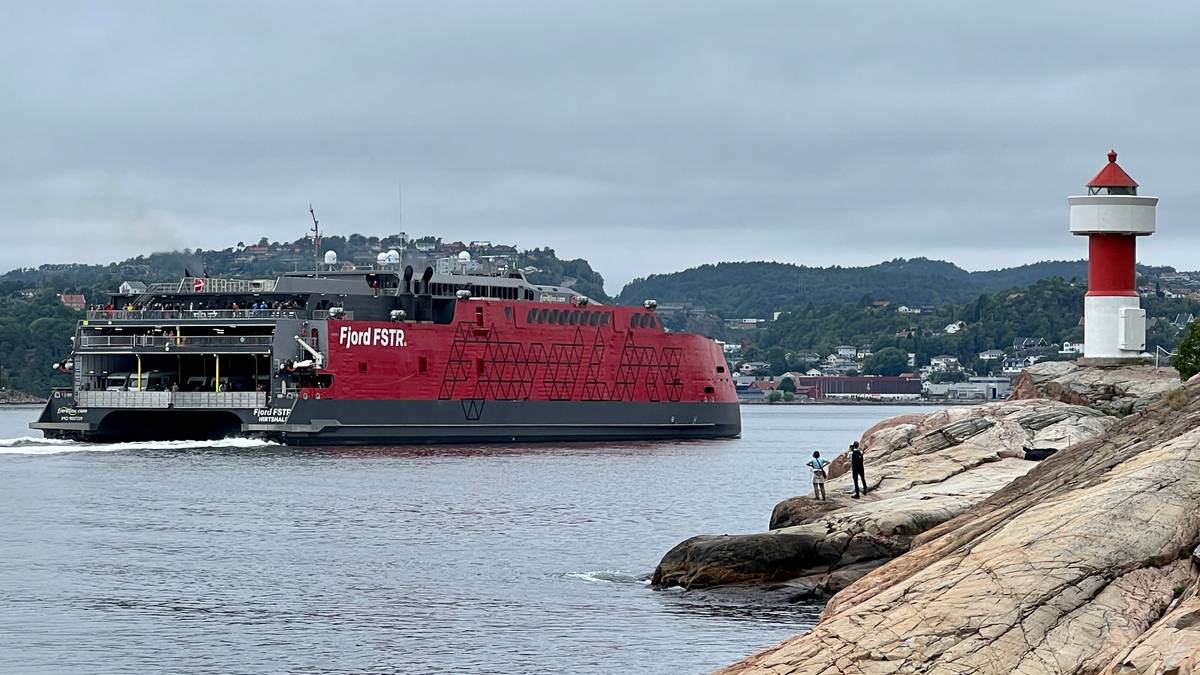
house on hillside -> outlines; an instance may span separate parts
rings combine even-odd
[[[1171,323],[1178,328],[1183,328],[1192,323],[1196,320],[1195,316],[1191,313],[1179,313]]]
[[[766,362],[756,361],[742,363],[738,370],[743,374],[750,375],[767,370],[770,366],[770,364]]]
[[[906,305],[902,305],[897,308],[897,312],[903,314],[920,314],[921,312],[920,308],[914,307],[910,307]]]
[[[853,359],[857,357],[858,351],[857,347],[853,345],[840,345],[835,348],[836,355],[841,358]]]
[[[135,295],[145,293],[147,289],[146,283],[139,281],[123,281],[118,288],[118,292],[123,295]]]
[[[945,333],[950,334],[955,334],[965,328],[966,323],[960,320],[946,325],[944,328]]]
[[[77,311],[83,311],[86,307],[86,300],[84,295],[80,294],[61,294],[60,297],[62,304]]]
[[[795,352],[789,355],[790,359],[798,362],[813,363],[819,362],[821,359],[821,355],[814,351],[801,351]]]
[[[979,353],[978,356],[979,360],[987,361],[1003,359],[1005,355],[1003,351],[998,349],[990,349]]]
[[[1015,350],[1023,350],[1047,347],[1047,342],[1044,338],[1038,337],[1018,337],[1014,339],[1012,346]]]
[[[960,369],[960,365],[957,357],[953,355],[945,354],[936,356],[930,358],[930,366],[933,371],[943,372]]]
[[[1022,357],[1014,356],[1005,358],[1002,364],[1002,373],[1006,375],[1016,375],[1022,372],[1026,368],[1041,360],[1041,356],[1028,356]]]
[[[1068,341],[1064,341],[1059,352],[1062,355],[1080,355],[1084,353],[1084,343],[1072,343]]]

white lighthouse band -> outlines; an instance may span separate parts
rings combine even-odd
[[[1113,195],[1068,196],[1070,208],[1070,230],[1073,234],[1082,235],[1094,233],[1105,233],[1143,235],[1149,235],[1155,233],[1157,197],[1147,196]]]

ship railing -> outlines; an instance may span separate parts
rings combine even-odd
[[[300,319],[303,311],[294,309],[193,309],[171,310],[105,310],[101,310],[89,310],[86,315],[88,320],[144,320],[167,321],[196,320],[259,319]]]
[[[218,336],[197,336],[179,335],[175,336],[155,335],[101,336],[93,335],[85,335],[80,337],[80,348],[122,347],[126,348],[143,347],[215,347],[238,346],[269,346],[272,342],[273,337],[268,335],[236,336],[232,335]]]
[[[262,280],[232,279],[197,277],[186,277],[177,282],[162,282],[151,284],[147,287],[147,293],[242,293],[271,292],[276,288],[276,281],[272,279]]]
[[[119,391],[78,391],[76,395],[76,404],[82,407],[141,409],[250,409],[266,407],[267,392],[221,392]]]
[[[354,311],[343,311],[332,316],[328,310],[317,310],[312,312],[311,320],[328,320],[332,319],[337,320],[354,320]]]

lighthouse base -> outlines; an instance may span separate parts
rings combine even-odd
[[[1128,362],[1140,362],[1145,349],[1146,315],[1137,296],[1090,296],[1085,297],[1084,312],[1085,333],[1084,358],[1090,360],[1104,360],[1116,365],[1113,361]]]

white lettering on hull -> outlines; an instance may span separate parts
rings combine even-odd
[[[339,345],[344,347],[363,346],[396,347],[407,347],[405,332],[403,329],[378,327],[356,330],[346,324],[339,327],[338,340]]]

